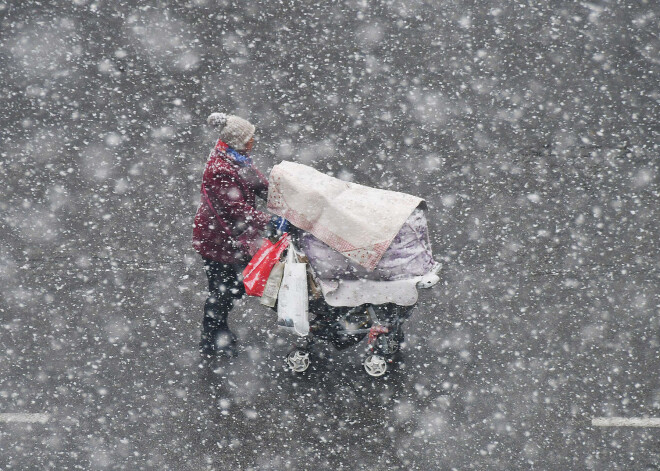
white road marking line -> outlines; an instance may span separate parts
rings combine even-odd
[[[635,418],[613,417],[594,417],[592,420],[592,426],[605,427],[621,427],[625,426],[630,427],[660,427],[660,418]]]
[[[44,424],[49,421],[51,415],[43,413],[0,413],[0,423],[40,423]]]

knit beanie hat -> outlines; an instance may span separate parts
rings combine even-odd
[[[244,150],[247,143],[253,136],[256,127],[246,120],[234,115],[228,115],[224,113],[219,113],[215,112],[208,116],[207,123],[219,131],[219,138],[229,146],[234,149],[239,151]]]

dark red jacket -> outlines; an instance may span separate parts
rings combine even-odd
[[[239,166],[232,156],[227,154],[228,145],[219,140],[208,159],[202,180],[201,201],[194,220],[193,231],[193,247],[205,258],[226,264],[246,263],[256,250],[260,239],[260,231],[268,225],[271,216],[255,209],[255,200],[257,195],[265,199],[267,195],[268,182],[264,175],[251,165],[243,167]]]

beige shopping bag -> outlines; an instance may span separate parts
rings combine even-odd
[[[273,267],[270,273],[262,295],[259,299],[260,304],[270,307],[274,307],[276,303],[284,272],[285,263],[277,262]]]

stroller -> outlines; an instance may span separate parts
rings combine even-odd
[[[262,303],[275,308],[278,314],[278,326],[297,335],[296,345],[286,356],[286,364],[292,372],[303,373],[310,367],[312,346],[319,340],[329,341],[338,351],[356,345],[366,338],[369,346],[363,366],[369,376],[380,377],[387,373],[404,339],[403,323],[411,314],[417,300],[417,288],[430,288],[439,282],[441,265],[432,258],[423,200],[406,194],[366,187],[333,178],[301,164],[283,162],[272,169],[267,209],[290,221],[295,227],[285,236],[287,246],[283,269],[272,270],[265,283],[268,296],[264,295]]]
[[[404,340],[403,322],[411,316],[414,305],[405,305],[394,302],[367,302],[349,306],[331,306],[327,299],[322,296],[309,302],[309,315],[314,316],[309,322],[309,329],[286,356],[286,364],[293,372],[302,373],[311,366],[311,351],[315,343],[319,340],[329,341],[338,351],[359,344],[366,336],[369,347],[368,352],[362,364],[368,375],[375,377],[383,376],[389,369]],[[435,263],[429,272],[421,276],[416,276],[404,281],[414,288],[430,288],[439,282],[440,263]],[[300,335],[290,318],[280,317],[278,321],[279,326]],[[385,289],[391,284],[386,281],[376,281],[363,287],[356,286],[352,289],[370,290],[377,284],[383,284]],[[312,272],[309,278],[314,279],[317,275]],[[354,281],[350,279],[340,282]],[[289,250],[296,250],[290,246]]]

